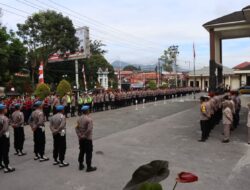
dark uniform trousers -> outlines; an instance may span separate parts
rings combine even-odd
[[[85,153],[86,155],[86,163],[88,168],[92,167],[91,166],[92,159],[93,145],[92,140],[85,139],[81,139],[80,141],[79,139],[79,148],[80,150],[78,159],[79,163],[79,164],[83,164],[84,158]]]
[[[76,107],[75,106],[71,106],[71,117],[75,116],[75,111]]]
[[[237,127],[239,124],[240,117],[239,114],[240,110],[236,110],[235,114],[233,116],[233,127],[236,128],[237,128]]]
[[[206,140],[208,137],[209,133],[209,129],[208,122],[210,121],[206,120],[200,120],[200,125],[202,134],[201,138],[202,140]]]
[[[34,153],[37,155],[41,155],[39,156],[43,157],[45,149],[45,132],[43,132],[41,128],[37,128],[34,133]]]
[[[61,162],[64,161],[65,157],[66,149],[66,136],[61,136],[58,132],[58,134],[53,135],[54,146],[53,155],[54,160],[57,160],[59,155],[59,159]]]
[[[24,132],[24,128],[20,126],[21,127],[18,127],[14,128],[14,147],[17,151],[18,150],[22,151],[23,149],[24,142],[25,138]]]
[[[6,168],[9,164],[9,155],[10,141],[8,137],[7,139],[7,137],[3,135],[4,136],[0,137],[0,164],[4,163],[4,164]]]
[[[78,115],[79,117],[82,113],[81,109],[83,105],[84,104],[78,104]]]
[[[46,121],[49,121],[50,110],[50,106],[47,106],[43,108],[44,116],[45,114]]]
[[[30,116],[32,112],[32,110],[30,109],[26,109],[28,110],[24,109],[23,114],[24,112],[24,120],[25,124],[27,124]]]
[[[57,113],[56,106],[53,106],[53,115],[55,115]]]

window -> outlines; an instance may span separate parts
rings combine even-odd
[[[190,81],[190,87],[194,87],[194,81]]]
[[[196,87],[199,87],[199,81],[196,81]]]
[[[205,88],[209,87],[208,86],[208,81],[205,81]]]

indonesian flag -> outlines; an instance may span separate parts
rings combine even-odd
[[[196,58],[195,45],[193,42],[193,58],[195,59]]]
[[[43,62],[41,61],[39,68],[39,83],[44,83],[44,77],[43,66]]]

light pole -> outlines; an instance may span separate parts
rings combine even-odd
[[[158,65],[157,69],[158,73],[157,71],[158,79],[158,84],[157,85],[159,89],[160,85],[160,58],[158,58]]]

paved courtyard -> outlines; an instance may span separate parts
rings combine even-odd
[[[76,118],[71,118],[67,120],[67,146],[66,161],[70,163],[70,166],[66,168],[60,168],[52,165],[52,137],[48,127],[46,132],[47,136],[46,153],[51,159],[49,162],[41,163],[33,160],[33,147],[32,134],[28,126],[26,129],[26,136],[25,149],[29,154],[24,157],[14,157],[13,142],[11,146],[10,161],[17,171],[13,173],[9,174],[0,173],[0,184],[1,190],[14,190],[18,189],[33,190],[51,190],[118,190],[122,189],[130,179],[133,171],[141,165],[157,159],[169,160],[170,176],[166,180],[162,182],[164,189],[172,189],[177,174],[182,171],[189,171],[194,173],[199,176],[199,182],[191,184],[178,184],[177,190],[192,190],[196,189],[209,190],[249,190],[250,184],[250,147],[246,143],[246,108],[242,108],[240,126],[237,130],[233,132],[230,144],[223,144],[219,141],[222,139],[222,126],[218,125],[213,131],[209,140],[205,143],[201,143],[197,141],[200,137],[199,116],[199,102],[193,101],[191,96],[177,99],[157,102],[143,105],[127,107],[121,109],[97,113],[93,114],[94,124],[94,152],[93,164],[99,168],[95,173],[87,173],[82,171],[78,171],[78,165],[77,161],[78,153],[78,141],[74,130],[76,123]],[[243,104],[248,101],[249,97],[243,97]]]

